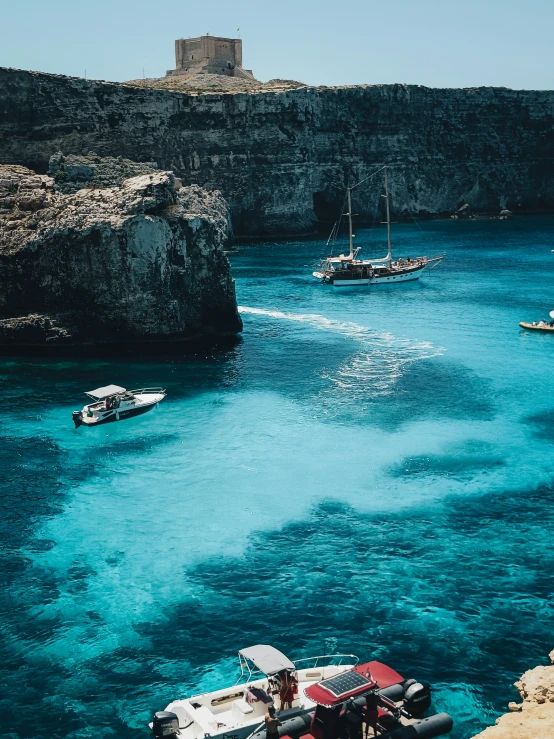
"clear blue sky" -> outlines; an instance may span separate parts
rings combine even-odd
[[[174,65],[174,38],[206,34],[234,37],[239,27],[244,49],[244,67],[251,68],[259,79],[283,78],[296,79],[309,84],[410,83],[441,87],[492,85],[533,89],[554,89],[554,0],[370,0],[225,0],[87,0],[0,0],[0,66],[4,66],[80,76],[119,81],[143,76],[161,76]]]

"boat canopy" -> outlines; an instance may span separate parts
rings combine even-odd
[[[267,675],[275,674],[284,669],[294,670],[296,665],[281,652],[270,645],[259,644],[254,646],[243,649],[239,651],[239,655],[249,660],[262,672]]]
[[[123,392],[126,392],[126,389],[116,385],[111,385],[101,387],[95,390],[84,393],[95,400],[100,400],[112,395]]]

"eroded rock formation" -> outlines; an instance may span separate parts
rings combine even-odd
[[[157,173],[159,169],[156,162],[136,162],[125,159],[120,156],[116,158],[110,157],[101,158],[94,151],[84,155],[65,155],[61,152],[57,152],[50,157],[48,173],[54,180],[54,189],[64,194],[72,194],[81,189],[95,189],[121,186],[125,180],[141,175]]]
[[[184,188],[171,172],[156,171],[124,180],[120,186],[81,189],[71,194],[58,193],[54,179],[19,166],[0,165],[0,345],[79,344],[114,342],[173,341],[208,335],[234,334],[242,329],[229,264],[223,250],[229,227],[227,206],[218,192],[209,193],[196,186]],[[101,168],[104,178],[118,178],[128,164],[115,162]],[[59,154],[54,163],[59,173],[64,160]],[[70,168],[80,164],[70,160]],[[61,178],[66,186],[70,180]]]
[[[46,173],[50,155],[60,149],[67,154],[86,154],[91,150],[102,156],[123,156],[135,161],[156,161],[161,168],[173,171],[185,183],[220,190],[230,207],[235,234],[289,234],[311,230],[318,220],[334,220],[341,206],[346,180],[365,176],[377,163],[390,163],[391,202],[394,213],[451,214],[465,202],[478,211],[554,211],[554,91],[516,91],[503,88],[439,89],[402,85],[383,85],[324,88],[303,87],[281,92],[262,91],[196,94],[5,69],[0,69],[0,161],[23,164]],[[354,212],[373,220],[380,194],[370,184],[355,190]]]
[[[539,666],[526,672],[515,684],[522,699],[521,703],[510,703],[509,707],[511,712],[500,717],[494,727],[489,727],[477,735],[474,739],[552,739],[554,735],[554,664],[547,666]],[[552,663],[554,661],[554,651],[549,654]]]

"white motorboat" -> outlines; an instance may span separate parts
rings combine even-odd
[[[144,413],[150,410],[166,397],[166,390],[160,387],[144,388],[129,391],[122,387],[115,385],[109,385],[84,393],[94,401],[84,406],[82,410],[73,412],[72,417],[76,428],[82,425],[89,426],[95,426],[106,423],[130,418]]]
[[[445,713],[428,714],[432,707],[431,685],[412,679],[406,680],[397,671],[383,663],[374,660],[360,665],[355,655],[336,655],[292,661],[279,651],[268,645],[259,644],[239,651],[241,674],[236,683],[231,687],[174,701],[163,711],[156,712],[150,726],[156,739],[267,739],[265,715],[273,704],[279,711],[278,735],[283,739],[340,739],[347,735],[352,739],[364,739],[363,726],[374,728],[373,736],[381,735],[397,739],[431,739],[449,733],[453,725],[451,717]]]
[[[350,670],[358,664],[359,660],[355,655],[338,655],[322,656],[292,661],[271,645],[256,645],[239,651],[240,676],[233,686],[176,700],[169,704],[163,713],[171,713],[178,717],[180,739],[203,739],[207,735],[215,739],[245,739],[263,723],[268,704],[273,702],[273,694],[279,692],[280,676],[285,672],[296,674],[297,690],[292,701],[292,707],[279,712],[279,719],[303,715],[315,709],[315,703],[304,694],[304,690],[315,683]],[[249,689],[262,698],[251,702],[246,700]],[[278,710],[280,706],[278,697],[275,702]]]
[[[393,260],[392,255],[387,167],[384,166],[354,185],[347,188],[347,200],[348,212],[342,215],[348,216],[349,232],[349,253],[328,257],[321,262],[319,270],[313,272],[314,277],[335,287],[351,287],[384,284],[395,284],[419,279],[425,270],[436,265],[444,259],[444,255],[432,257],[420,256],[416,258],[401,258]],[[361,248],[354,248],[353,241],[355,237],[353,233],[351,192],[357,187],[383,170],[384,172],[385,194],[386,203],[388,252],[384,258],[362,260],[357,258]],[[335,225],[327,244],[337,237],[342,216]]]

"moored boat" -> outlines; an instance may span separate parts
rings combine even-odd
[[[183,739],[202,739],[206,736],[221,739],[265,739],[266,734],[264,716],[269,706],[277,702],[280,724],[279,735],[293,739],[340,739],[347,734],[353,739],[363,739],[363,722],[374,721],[378,733],[387,735],[394,730],[395,739],[414,737],[429,739],[448,733],[453,726],[449,714],[437,714],[425,717],[431,705],[431,690],[429,684],[405,679],[397,672],[383,663],[372,661],[359,665],[356,655],[333,655],[292,661],[270,645],[256,645],[239,651],[241,675],[231,687],[174,701],[163,711],[156,713],[150,726],[156,738],[179,736]]]
[[[400,283],[419,279],[425,270],[436,265],[444,259],[444,254],[433,257],[421,256],[414,258],[401,258],[392,260],[391,230],[387,167],[385,166],[353,185],[347,188],[347,213],[343,214],[335,225],[327,243],[329,245],[338,233],[341,218],[344,214],[348,217],[349,233],[349,253],[336,256],[329,256],[322,261],[318,270],[313,272],[314,277],[335,287],[350,287]],[[357,258],[361,248],[354,248],[353,242],[354,238],[352,218],[352,191],[383,170],[384,172],[385,193],[382,197],[386,198],[386,216],[388,252],[385,258],[361,260]]]
[[[522,321],[519,324],[520,327],[530,331],[545,332],[554,332],[554,320],[550,322],[542,321],[537,322],[535,321],[531,323]]]
[[[115,385],[109,385],[84,393],[94,401],[84,406],[82,410],[73,412],[72,416],[76,429],[82,425],[89,426],[95,426],[106,423],[126,419],[145,413],[153,408],[166,397],[166,390],[160,387],[144,388],[129,391],[122,387]]]

